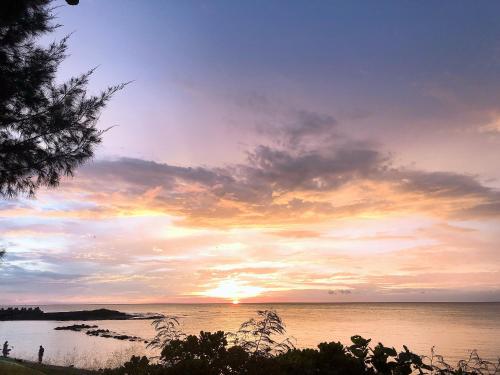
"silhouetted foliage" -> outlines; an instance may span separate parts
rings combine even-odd
[[[283,323],[275,311],[258,311],[258,317],[242,324],[239,333],[248,339],[238,339],[238,333],[227,333],[220,331],[213,333],[201,331],[199,335],[179,335],[179,325],[177,320],[166,319],[167,324],[162,323],[157,326],[167,334],[162,336],[164,345],[161,349],[160,362],[151,364],[146,357],[134,357],[121,368],[104,370],[103,373],[109,375],[237,375],[376,375],[399,375],[422,374],[445,375],[491,375],[500,373],[500,363],[493,363],[482,360],[474,350],[468,360],[459,362],[457,366],[453,367],[445,363],[442,357],[435,355],[433,350],[431,357],[422,357],[412,353],[405,345],[403,351],[398,352],[395,348],[385,346],[380,343],[374,347],[370,346],[371,340],[357,335],[352,337],[350,346],[345,346],[339,342],[320,343],[316,349],[297,349],[292,346],[280,346],[279,350],[273,349],[283,341],[275,341],[271,336],[287,334]],[[178,338],[167,339],[177,335]],[[232,342],[227,338],[233,338]]]
[[[43,315],[43,311],[38,307],[34,308],[27,308],[23,307],[21,308],[15,307],[15,308],[10,307],[6,308],[0,308],[0,321],[9,320],[37,320]]]
[[[175,340],[179,340],[187,336],[179,329],[179,322],[177,318],[172,316],[165,316],[153,320],[151,324],[152,324],[156,331],[156,336],[148,343],[147,347],[158,349],[161,349],[167,346],[171,341]]]
[[[151,367],[149,364],[149,359],[146,357],[132,356],[130,361],[124,364],[123,368],[126,374],[147,375],[151,373]]]
[[[2,0],[0,4],[0,196],[14,197],[20,194],[33,195],[40,186],[54,187],[59,183],[61,176],[73,174],[75,168],[93,156],[95,146],[100,143],[103,132],[95,127],[100,113],[114,93],[124,87],[123,84],[107,88],[104,92],[96,96],[87,95],[86,87],[93,70],[74,78],[61,85],[55,84],[55,75],[60,64],[66,56],[68,36],[46,47],[36,44],[36,39],[42,35],[52,31],[59,26],[53,23],[54,17],[51,0]]]
[[[234,344],[242,347],[245,351],[254,355],[265,356],[282,353],[294,348],[294,346],[290,338],[287,337],[280,341],[276,341],[276,336],[283,336],[286,332],[285,324],[276,312],[271,310],[259,310],[257,313],[257,318],[252,318],[242,324],[236,333],[235,337]]]
[[[424,362],[434,370],[433,374],[445,375],[466,374],[488,375],[495,374],[500,374],[500,357],[496,363],[480,358],[476,350],[472,350],[468,358],[464,360],[459,361],[456,366],[451,365],[444,360],[443,356],[436,354],[433,346],[430,356],[421,356]]]

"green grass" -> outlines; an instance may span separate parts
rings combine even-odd
[[[41,365],[36,363],[24,361],[20,363],[12,359],[8,359],[0,358],[0,374],[4,375],[85,375],[96,374],[94,372],[73,368],[47,365]]]
[[[5,360],[1,359],[3,360],[0,360],[0,374],[17,375],[42,375],[45,373],[30,368],[12,361]]]

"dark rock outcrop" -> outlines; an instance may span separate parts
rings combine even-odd
[[[75,324],[77,325],[66,326],[62,326],[54,328],[54,330],[67,330],[79,332],[80,331],[89,329],[98,328],[98,326],[97,325],[93,325],[79,324]]]
[[[0,321],[27,320],[47,320],[70,321],[104,320],[119,320],[142,319],[155,319],[161,317],[157,315],[139,314],[129,314],[114,310],[104,309],[76,311],[62,312],[51,312],[47,313],[42,311],[39,307],[33,308],[26,308],[14,308],[0,309]]]
[[[62,326],[54,328],[54,330],[68,330],[78,332],[82,332],[82,331],[86,333],[86,335],[107,338],[111,338],[120,340],[124,340],[136,342],[142,342],[147,343],[148,341],[136,336],[131,336],[114,332],[107,329],[100,329],[97,325],[75,324],[77,325],[66,326]]]

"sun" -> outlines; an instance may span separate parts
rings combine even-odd
[[[211,297],[222,298],[232,302],[232,304],[239,304],[242,299],[253,297],[260,295],[264,290],[263,288],[249,285],[245,281],[230,279],[221,280],[215,288],[206,291],[201,294]]]

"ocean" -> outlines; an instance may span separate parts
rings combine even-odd
[[[378,342],[401,349],[404,344],[417,354],[430,355],[432,348],[452,364],[468,356],[474,348],[484,359],[495,360],[500,356],[500,303],[285,303],[281,304],[153,304],[121,305],[56,305],[40,306],[45,312],[60,311],[87,310],[105,308],[132,313],[160,313],[178,317],[185,333],[221,330],[235,332],[241,323],[255,315],[256,310],[275,309],[285,322],[288,335],[294,337],[297,347],[315,347],[318,343],[326,341],[340,341],[345,344],[350,344],[350,337],[357,334],[371,339],[375,346]],[[118,365],[133,354],[156,354],[146,349],[144,344],[121,341],[114,339],[88,336],[81,332],[53,330],[57,326],[75,324],[80,322],[28,321],[11,322],[0,322],[0,339],[2,343],[7,339],[13,347],[12,356],[20,358],[35,360],[39,345],[45,346],[45,358],[52,363],[63,365],[73,365],[90,368]],[[120,333],[151,339],[155,335],[149,320],[129,320],[125,321],[106,321],[84,322]]]

